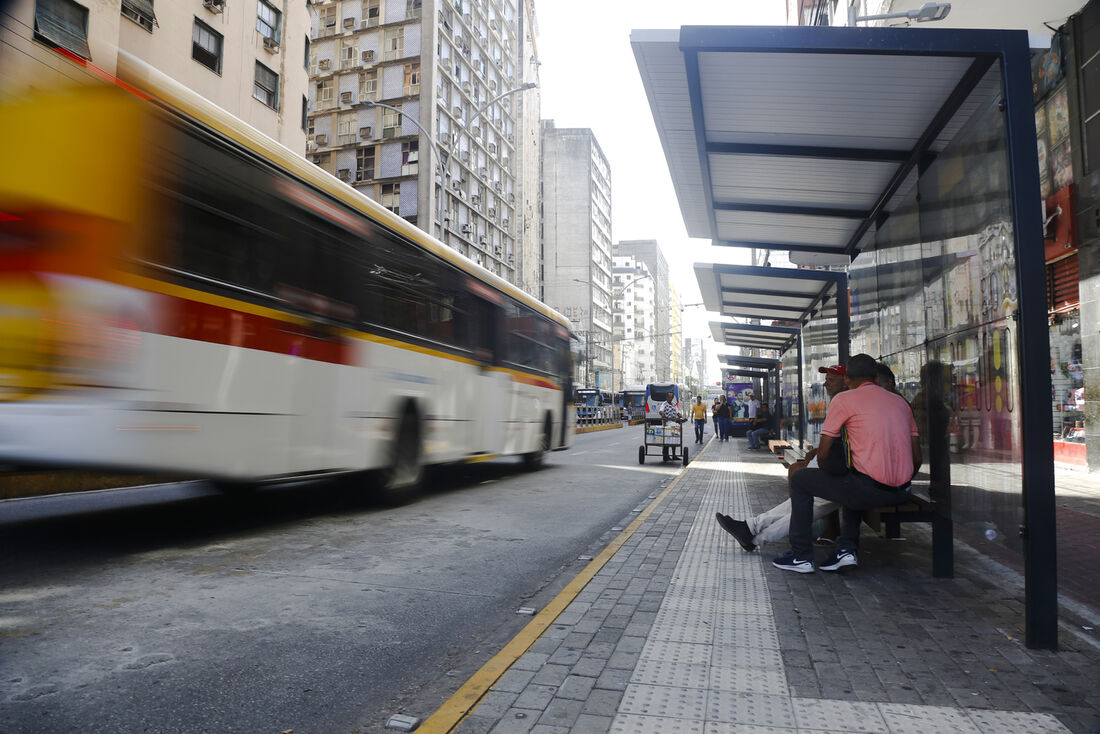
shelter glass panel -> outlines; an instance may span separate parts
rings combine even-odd
[[[925,462],[918,483],[939,501],[950,502],[954,518],[968,533],[1020,550],[1019,530],[1022,520],[1020,423],[1015,313],[1018,305],[1006,133],[1003,114],[998,108],[1002,86],[1000,65],[993,66],[946,129],[958,131],[933,158],[922,165],[916,186],[898,200],[893,212],[876,234],[873,251],[862,253],[852,265],[859,296],[858,314],[880,312],[880,350],[876,353],[895,370],[899,391],[910,401],[921,433]],[[853,354],[873,344],[861,322],[859,332],[853,331]]]

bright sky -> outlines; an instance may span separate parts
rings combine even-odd
[[[785,0],[537,0],[535,7],[540,65],[541,116],[561,127],[591,128],[610,164],[613,205],[612,240],[656,239],[663,251],[684,305],[702,301],[693,269],[694,262],[747,262],[748,252],[710,246],[710,241],[688,238],[629,39],[633,29],[677,29],[684,25],[786,25]],[[717,316],[698,307],[684,309],[684,328],[686,337],[709,337],[708,322]],[[713,341],[707,348],[710,355],[717,353]],[[707,369],[719,374],[716,362]]]

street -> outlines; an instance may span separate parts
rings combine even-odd
[[[434,471],[420,500],[401,508],[378,508],[347,483],[306,483],[267,489],[245,497],[224,497],[197,483],[0,502],[0,730],[7,732],[380,732],[392,713],[426,717],[531,619],[516,610],[546,604],[586,563],[577,556],[595,555],[651,496],[681,470],[679,463],[637,462],[640,426],[577,436],[572,450],[550,454],[544,470],[526,474],[517,461],[503,460]]]

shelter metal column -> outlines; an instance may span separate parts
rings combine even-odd
[[[1003,53],[1006,121],[1008,130],[1014,241],[1019,310],[1014,315],[1019,364],[1020,390],[1024,526],[1020,529],[1023,537],[1025,574],[1025,643],[1032,648],[1057,649],[1057,591],[1055,503],[1053,462],[1049,334],[1047,322],[1046,289],[1038,167],[1034,146],[1034,107],[1027,36],[1021,32],[1018,44]]]

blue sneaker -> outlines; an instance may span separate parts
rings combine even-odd
[[[830,556],[820,567],[823,571],[840,571],[846,568],[853,568],[858,565],[857,558],[853,551],[845,549],[837,549]]]
[[[795,557],[793,550],[787,552],[773,559],[773,566],[783,570],[793,571],[799,573],[813,573],[815,569],[812,559],[802,559]]]

